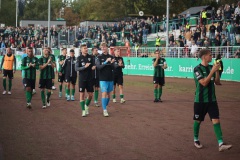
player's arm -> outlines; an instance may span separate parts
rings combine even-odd
[[[96,64],[95,59],[96,58],[92,57],[92,63],[91,61],[92,65],[92,70],[96,70]]]
[[[35,64],[35,68],[38,69],[39,69],[39,59],[35,57],[35,61],[36,59]]]
[[[16,57],[14,55],[14,74],[16,71]]]
[[[2,61],[0,67],[0,72],[2,72],[2,68],[4,61],[5,54],[2,59]]]
[[[99,57],[96,62],[96,65],[97,69],[101,70],[102,69],[107,65],[109,58],[107,59],[105,59],[107,60],[103,62],[103,63],[102,65]],[[111,59],[110,60],[111,62]]]
[[[25,60],[27,59],[23,58],[22,61],[21,66],[21,70],[26,70],[30,68],[31,67],[26,65],[26,61]]]
[[[50,58],[47,62],[48,63],[43,64],[43,59],[41,57],[39,64],[39,68],[42,70],[47,67],[49,63],[51,63],[50,59],[51,60]]]
[[[204,87],[208,85],[211,80],[212,77],[215,72],[219,69],[220,65],[219,64],[215,64],[217,65],[214,65],[208,76],[204,78],[205,77],[203,77],[198,78],[197,76],[197,78],[200,84],[204,86]],[[194,70],[195,74],[196,74],[196,73]],[[201,74],[202,76],[202,73]]]
[[[75,65],[75,71],[81,71],[86,70],[84,69],[88,67],[90,63],[88,63],[84,66],[81,65],[80,59],[78,56],[77,61]],[[87,64],[88,64],[88,65],[87,66]]]
[[[153,63],[154,68],[155,67],[158,66],[158,59],[157,57]]]
[[[164,63],[162,67],[164,69],[166,69],[168,67],[166,61],[164,61]]]

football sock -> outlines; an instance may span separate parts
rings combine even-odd
[[[99,91],[97,90],[95,90],[94,95],[94,101],[97,102],[98,100],[98,95]]]
[[[120,96],[121,99],[125,97],[124,96],[122,93]]]
[[[198,137],[199,135],[200,123],[196,121],[194,121],[193,129],[194,131],[194,141],[198,141],[200,139]]]
[[[157,89],[154,89],[154,96],[156,100],[158,98],[158,94],[157,91],[158,93]]]
[[[26,91],[26,95],[27,103],[30,103],[31,101],[31,97],[32,93],[30,91]]]
[[[85,110],[85,101],[80,101],[80,106],[82,110]]]
[[[86,99],[86,104],[85,102],[86,106],[89,106],[90,102],[91,104],[91,99]]]
[[[116,97],[115,93],[114,95],[113,93],[112,98],[115,99]]]
[[[106,110],[107,109],[106,105],[107,107],[107,98],[102,98],[102,106],[103,110]]]
[[[6,89],[6,78],[3,79],[3,85],[5,91]]]
[[[11,91],[12,85],[12,80],[9,79],[9,91]]]
[[[107,98],[107,102],[106,106],[108,106],[110,99],[111,98]]]
[[[72,89],[71,92],[72,92],[72,96],[76,95],[75,94],[75,89]]]
[[[47,101],[48,103],[51,95],[51,92],[47,92]]]
[[[62,92],[62,85],[59,85],[59,91]]]
[[[158,98],[161,99],[162,93],[162,88],[159,88],[158,91]]]
[[[70,89],[67,88],[66,91],[67,95],[71,94],[70,93]]]
[[[218,141],[219,145],[221,145],[223,143],[222,132],[220,123],[215,124],[213,125],[214,127],[214,131]]]
[[[43,91],[41,91],[41,97],[43,105],[45,106],[46,102],[45,104],[45,92]]]

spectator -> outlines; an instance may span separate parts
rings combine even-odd
[[[212,22],[212,24],[209,28],[209,37],[210,39],[214,39],[215,37],[216,25],[215,27],[214,22]]]

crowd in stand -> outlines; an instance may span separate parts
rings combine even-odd
[[[203,9],[200,14],[197,25],[193,27],[189,23],[191,16],[189,12],[185,15],[179,15],[173,14],[170,18],[170,30],[178,29],[181,31],[179,37],[174,37],[172,33],[169,37],[169,47],[182,47],[195,48],[200,47],[223,46],[229,46],[240,45],[240,28],[239,24],[240,16],[240,1],[235,7],[235,4],[221,6],[217,9],[212,9],[206,17],[206,11]],[[143,46],[147,46],[147,35],[153,33],[162,32],[166,30],[166,17],[164,14],[162,17],[156,16],[149,17],[146,19],[129,18],[118,22],[98,25],[73,27],[51,27],[50,31],[51,33],[51,44],[52,48],[59,47],[64,43],[67,44],[71,44],[78,48],[84,38],[89,48],[92,47],[98,47],[99,44],[104,41],[110,46],[116,46],[118,42],[122,42],[129,41],[132,45]],[[7,46],[11,46],[13,48],[26,48],[24,47],[42,48],[48,41],[47,37],[48,33],[47,27],[38,26],[36,27],[4,27],[0,28],[0,44],[1,50]],[[207,25],[207,19],[211,21],[211,24]],[[90,41],[85,39],[91,39]]]

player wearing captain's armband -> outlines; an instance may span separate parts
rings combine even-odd
[[[168,68],[167,67],[167,64],[165,59],[160,56],[160,51],[158,50],[157,49],[154,53],[156,58],[153,59],[154,73],[153,79],[154,87],[154,98],[155,96],[154,102],[162,102],[161,98],[162,94],[162,87],[164,86],[165,82],[165,76],[164,69]]]

